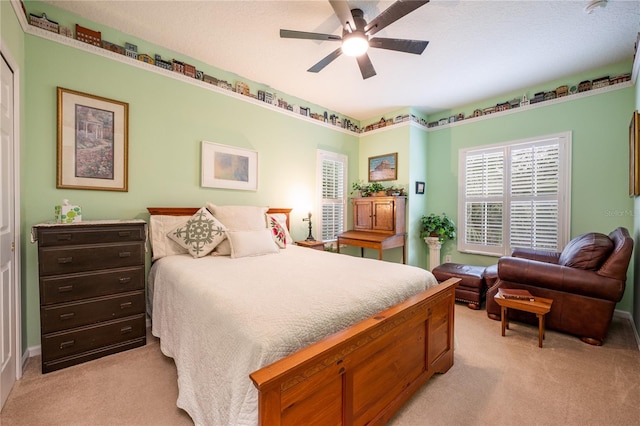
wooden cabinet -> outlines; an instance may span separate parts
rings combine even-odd
[[[34,227],[34,236],[38,242],[41,331],[42,372],[46,373],[118,352],[146,344],[145,285],[145,257],[146,223],[140,220],[126,221],[92,221],[73,224],[42,224]]]
[[[387,233],[391,235],[405,233],[405,197],[363,197],[352,199],[353,211],[353,218],[354,230]]]
[[[348,245],[360,247],[362,257],[366,247],[378,250],[381,261],[383,250],[402,246],[403,252],[403,263],[406,263],[406,234],[405,215],[406,197],[388,196],[390,197],[360,197],[352,199],[353,215],[353,229],[342,233],[337,236],[338,244],[338,254],[340,250],[340,245]]]

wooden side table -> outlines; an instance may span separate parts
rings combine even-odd
[[[502,336],[505,336],[505,330],[508,329],[508,309],[510,308],[532,313],[537,316],[539,324],[539,347],[542,349],[545,330],[544,316],[550,311],[553,300],[551,299],[534,296],[534,301],[515,299],[509,299],[503,298],[498,292],[494,297],[495,300],[501,308]]]
[[[324,243],[321,241],[314,241],[303,240],[301,241],[296,241],[295,244],[299,246],[304,247],[310,248],[323,251],[324,249]]]

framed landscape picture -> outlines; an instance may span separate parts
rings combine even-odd
[[[368,162],[369,180],[370,182],[381,181],[386,181],[397,180],[397,152],[392,154],[387,154],[373,157],[369,157]]]
[[[120,191],[128,191],[128,103],[113,100],[58,87],[57,92],[57,188]]]
[[[202,143],[202,166],[201,186],[208,187],[247,190],[257,190],[257,177],[258,171],[257,152],[250,150],[204,141]]]

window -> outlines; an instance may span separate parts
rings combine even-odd
[[[319,204],[321,208],[321,215],[316,231],[319,235],[317,238],[323,241],[336,241],[336,235],[345,230],[346,218],[346,187],[347,165],[347,157],[344,155],[326,151],[318,150],[318,188]]]
[[[460,175],[459,186],[458,249],[464,252],[495,255],[508,255],[516,248],[529,248],[559,252],[569,240],[570,196],[570,168],[571,134],[567,133],[476,148],[462,149],[459,154],[459,165]]]

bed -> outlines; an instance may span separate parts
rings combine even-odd
[[[445,373],[453,364],[454,301],[457,279],[438,284],[430,272],[410,266],[331,253],[296,246],[290,242],[285,247],[259,256],[250,252],[261,244],[253,242],[248,255],[214,255],[195,257],[188,253],[170,253],[158,258],[155,251],[149,278],[148,294],[150,301],[153,334],[160,339],[161,352],[174,359],[177,368],[179,393],[177,405],[186,410],[197,425],[238,424],[284,425],[293,424],[383,424],[435,373]],[[198,208],[149,208],[152,247],[161,250],[158,240],[174,224],[202,210]],[[289,209],[270,209],[265,213],[287,230]],[[245,231],[226,229],[233,250],[240,250],[237,236]]]

